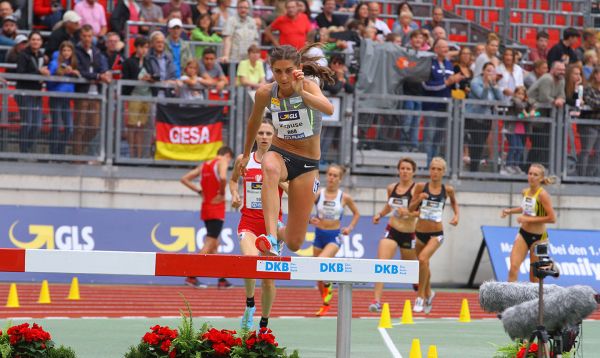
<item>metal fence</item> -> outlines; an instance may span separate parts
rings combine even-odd
[[[361,173],[397,174],[396,166],[398,159],[403,156],[410,156],[415,160],[420,171],[425,169],[429,160],[434,156],[448,156],[451,151],[452,120],[454,116],[454,103],[449,98],[439,98],[385,95],[376,95],[364,93],[357,93],[354,99],[354,109],[352,145],[352,168],[354,172]]]
[[[564,181],[587,182],[600,182],[600,117],[594,118],[589,118],[593,115],[588,114],[580,118],[571,116],[572,111],[567,111],[564,124],[565,132],[563,139],[563,148],[565,149],[562,153],[562,178]]]
[[[101,162],[106,159],[105,147],[107,131],[106,127],[108,90],[106,85],[97,85],[98,94],[74,92],[42,91],[17,89],[4,83],[0,90],[2,109],[0,120],[0,157],[5,158],[71,161],[90,161]],[[17,79],[21,81],[34,81],[71,82],[78,84],[89,84],[85,81],[56,76],[43,76],[20,74],[3,74],[4,79]]]
[[[405,96],[379,95],[356,93],[328,97],[334,103],[335,115],[324,118],[321,139],[322,154],[321,169],[330,163],[343,163],[359,174],[397,175],[396,166],[399,157],[410,156],[418,163],[418,174],[426,174],[427,163],[433,155],[443,156],[448,162],[447,174],[453,178],[525,180],[526,163],[540,162],[566,182],[600,183],[600,120],[586,114],[575,118],[571,109],[544,107],[538,109],[541,114],[526,119],[512,113],[505,102]],[[253,105],[252,91],[231,85],[222,94],[208,91],[204,99],[190,100],[173,97],[123,95],[123,86],[151,85],[147,82],[119,80],[101,88],[98,94],[21,90],[14,89],[14,80],[88,83],[80,79],[17,74],[1,74],[8,82],[0,84],[0,158],[33,161],[61,161],[86,163],[184,166],[196,164],[192,162],[159,160],[155,158],[155,114],[153,108],[158,102],[199,106],[224,106],[227,110],[223,125],[223,141],[238,153],[242,151],[247,121]],[[154,85],[156,90],[171,90],[173,85]],[[229,75],[235,79],[233,65]]]

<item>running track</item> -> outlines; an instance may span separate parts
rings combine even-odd
[[[63,318],[100,317],[104,318],[143,317],[151,318],[162,317],[178,317],[180,309],[185,308],[180,292],[190,304],[194,316],[228,318],[240,316],[245,303],[244,290],[240,287],[225,289],[197,289],[185,286],[80,285],[81,301],[70,301],[66,299],[69,289],[69,284],[50,284],[51,304],[37,304],[41,284],[17,283],[20,304],[21,308],[6,308],[5,304],[9,289],[9,283],[0,283],[0,319],[13,318],[42,318],[59,317]],[[321,302],[316,288],[278,288],[277,295],[271,317],[313,317],[320,306]],[[479,306],[477,292],[437,292],[432,312],[426,317],[437,318],[455,318],[459,316],[462,299],[467,298],[469,302],[471,318],[495,318],[495,315],[484,313]],[[372,299],[372,291],[368,289],[354,289],[353,294],[353,318],[368,317],[377,318],[380,314],[370,313],[367,308]],[[415,295],[412,291],[389,290],[384,292],[384,301],[390,303],[392,319],[400,319],[405,300],[410,299],[413,303]],[[337,289],[327,316],[334,318],[337,314]],[[256,296],[258,312],[260,309],[260,289],[257,288]],[[590,318],[600,319],[600,311],[596,311]],[[415,318],[426,316],[423,314],[414,314]]]

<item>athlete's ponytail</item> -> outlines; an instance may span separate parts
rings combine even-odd
[[[308,44],[299,51],[300,59],[302,65],[302,69],[303,73],[307,76],[311,76],[319,78],[322,82],[326,82],[330,84],[335,84],[335,73],[328,67],[322,66],[317,62],[323,57],[319,56],[309,56],[308,52],[313,48],[321,48],[323,43],[314,43],[312,44]]]
[[[319,65],[317,61],[322,58],[319,56],[310,56],[306,53],[313,47],[320,47],[321,43],[312,43],[314,44],[307,45],[299,51],[295,48],[289,45],[285,45],[273,48],[269,54],[271,67],[276,61],[283,60],[288,60],[293,62],[298,67],[302,66],[303,73],[307,76],[312,76],[318,78],[323,82],[327,82],[331,84],[335,83],[334,73],[330,68]]]
[[[539,169],[543,178],[541,182],[542,185],[550,185],[555,183],[557,179],[556,176],[546,176],[546,169],[542,164],[538,163],[534,163],[530,165],[530,167],[534,167]]]

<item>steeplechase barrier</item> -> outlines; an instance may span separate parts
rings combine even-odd
[[[337,282],[339,286],[336,349],[336,357],[343,358],[350,357],[351,347],[352,290],[353,283],[381,282],[388,283],[418,283],[419,261],[297,257],[267,257],[224,255],[208,255],[146,252],[106,251],[70,251],[27,249],[0,249],[0,272],[23,272],[121,275],[172,276],[228,277],[233,278],[322,281]]]

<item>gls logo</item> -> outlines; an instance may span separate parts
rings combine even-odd
[[[320,263],[319,271],[322,273],[327,272],[333,273],[337,273],[352,272],[352,269],[351,264],[335,263]]]
[[[299,115],[298,111],[292,111],[288,112],[279,112],[278,115],[280,121],[295,120],[299,119]]]
[[[206,235],[206,228],[204,227],[197,230],[193,227],[169,227],[169,236],[177,238],[170,243],[163,243],[157,239],[157,233],[160,223],[154,226],[151,232],[151,242],[159,249],[166,252],[179,252],[184,250],[188,252],[196,252],[202,248],[204,244],[204,238]],[[232,228],[223,228],[220,235],[221,243],[218,248],[218,253],[232,253],[234,248],[234,243],[231,237],[232,233]],[[163,234],[161,237],[167,236]]]
[[[385,274],[402,275],[406,275],[407,271],[405,267],[393,264],[375,264],[375,273],[378,274]]]
[[[93,227],[89,226],[80,227],[75,225],[71,226],[66,225],[55,227],[52,225],[28,225],[28,234],[35,236],[31,241],[25,242],[20,240],[15,237],[15,229],[19,221],[15,221],[9,228],[9,238],[13,245],[18,248],[29,249],[39,249],[44,248],[50,250],[58,249],[59,250],[81,250],[90,251],[94,249],[95,243],[92,236],[93,232]]]

